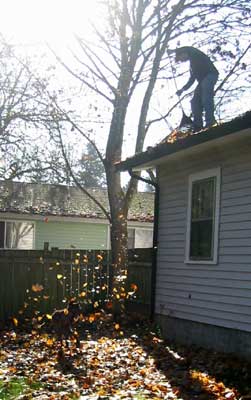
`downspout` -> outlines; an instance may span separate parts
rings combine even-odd
[[[143,181],[143,182],[152,185],[155,189],[154,206],[154,210],[153,233],[153,258],[152,262],[151,281],[151,287],[150,310],[150,320],[152,321],[154,320],[155,304],[156,284],[157,262],[158,239],[158,232],[159,210],[159,187],[158,183],[153,181],[153,180],[146,179],[132,172],[131,168],[130,170],[128,170],[128,171],[131,177],[138,180]]]

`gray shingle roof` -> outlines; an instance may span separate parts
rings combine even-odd
[[[97,205],[85,194],[78,188],[70,186],[41,184],[7,181],[0,181],[0,213],[4,213],[9,212],[30,215],[44,215],[65,216],[89,218],[104,218],[104,215]],[[149,192],[145,193],[137,193],[134,198],[130,209],[128,219],[130,220],[151,222],[153,219],[154,205],[154,194]],[[107,190],[98,188],[93,188],[88,191],[109,211]]]
[[[243,130],[251,128],[251,111],[249,111],[244,114],[222,124],[195,133],[189,132],[183,135],[178,132],[177,139],[169,142],[169,137],[166,138],[160,143],[153,147],[148,148],[145,152],[138,153],[133,156],[128,158],[124,161],[118,162],[116,166],[117,170],[124,171],[134,169],[147,169],[156,166],[156,160],[159,160],[163,157],[168,157],[179,152],[201,144],[221,138]]]

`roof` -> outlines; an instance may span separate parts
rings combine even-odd
[[[160,143],[154,147],[150,147],[145,151],[137,154],[117,164],[117,170],[124,171],[134,169],[145,169],[152,168],[158,164],[163,158],[163,160],[180,152],[221,138],[225,138],[225,137],[251,128],[251,110],[243,115],[236,118],[228,122],[195,133],[187,132],[183,134],[175,131]]]
[[[105,219],[104,215],[97,205],[84,193],[78,188],[71,186],[44,184],[26,183],[22,182],[4,181],[0,181],[0,213],[15,213],[29,215],[56,216],[73,217],[79,217],[93,219]],[[154,210],[154,194],[149,192],[136,193],[129,211],[128,220],[143,222],[152,222]],[[93,188],[88,191],[109,211],[107,189]]]

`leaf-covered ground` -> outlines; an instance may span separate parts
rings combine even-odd
[[[103,318],[99,322],[95,321],[83,322],[79,327],[81,345],[78,349],[72,341],[68,349],[65,345],[63,349],[52,335],[38,330],[22,330],[18,327],[0,333],[0,399],[38,399],[42,400],[67,399],[135,399],[139,400],[156,399],[212,400],[217,399],[251,399],[251,367],[244,361],[225,355],[196,348],[188,348],[164,342],[149,325],[143,321],[127,321],[123,324],[115,324],[108,318]]]

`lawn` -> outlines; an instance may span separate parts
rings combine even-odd
[[[32,399],[48,400],[61,399],[80,399],[84,400],[99,399],[134,399],[138,400],[157,399],[211,400],[216,399],[224,400],[251,399],[251,372],[251,368],[246,361],[225,355],[196,348],[189,348],[165,341],[147,321],[126,319],[123,324],[113,323],[108,315],[101,318],[83,322],[79,325],[80,348],[76,348],[75,343],[71,342],[69,348],[61,346],[52,335],[37,329],[24,330],[17,326],[9,330],[3,330],[0,334],[0,399],[8,400],[13,399],[25,400]]]

